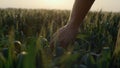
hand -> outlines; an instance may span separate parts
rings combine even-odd
[[[63,27],[56,31],[53,35],[50,41],[50,45],[51,49],[53,49],[57,46],[63,47],[64,48],[68,48],[66,47],[70,44],[69,43],[74,41],[75,39],[75,37],[78,31],[78,28],[74,27],[70,25],[67,25]]]

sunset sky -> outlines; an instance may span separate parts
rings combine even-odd
[[[66,9],[71,10],[72,6],[74,2],[74,0],[0,0],[0,8],[25,8],[40,9]],[[101,8],[103,11],[107,11],[120,12],[120,0],[96,0],[94,4],[91,9],[93,11],[94,10],[99,11]]]

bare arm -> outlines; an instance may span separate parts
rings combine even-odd
[[[95,0],[75,0],[75,3],[74,3],[72,11],[69,22],[68,24],[73,25],[71,26],[79,27],[81,23],[85,17],[91,7]]]
[[[89,10],[94,2],[94,0],[75,0],[75,2],[73,6],[72,12],[69,21],[68,19],[68,24],[58,30],[57,31],[53,36],[51,39],[50,44],[51,48],[55,48],[53,47],[57,44],[59,44],[59,46],[61,46],[65,48],[67,47],[70,42],[73,42],[76,36],[81,23],[82,23],[82,22],[86,15]]]

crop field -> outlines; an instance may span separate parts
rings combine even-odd
[[[85,18],[79,29],[79,33],[78,33],[74,43],[72,44],[66,49],[59,47],[59,46],[54,49],[56,51],[52,52],[51,51],[49,44],[50,39],[54,32],[58,29],[66,24],[68,20],[70,15],[70,11],[66,10],[55,10],[35,9],[15,9],[9,8],[7,9],[0,9],[0,68],[120,68],[120,44],[115,42],[120,40],[118,37],[119,37],[118,32],[120,25],[120,13],[106,12],[101,11],[97,12],[89,12]],[[117,45],[119,46],[117,48],[116,44]]]

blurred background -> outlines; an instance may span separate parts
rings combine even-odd
[[[74,2],[74,0],[0,0],[0,8],[28,8],[37,9],[35,8],[39,9],[37,8],[48,9],[66,9],[71,10],[72,6]],[[104,11],[110,11],[111,13],[111,11],[115,12],[119,12],[120,10],[119,5],[120,7],[120,0],[96,0],[91,10],[94,11],[98,11],[102,9]]]

